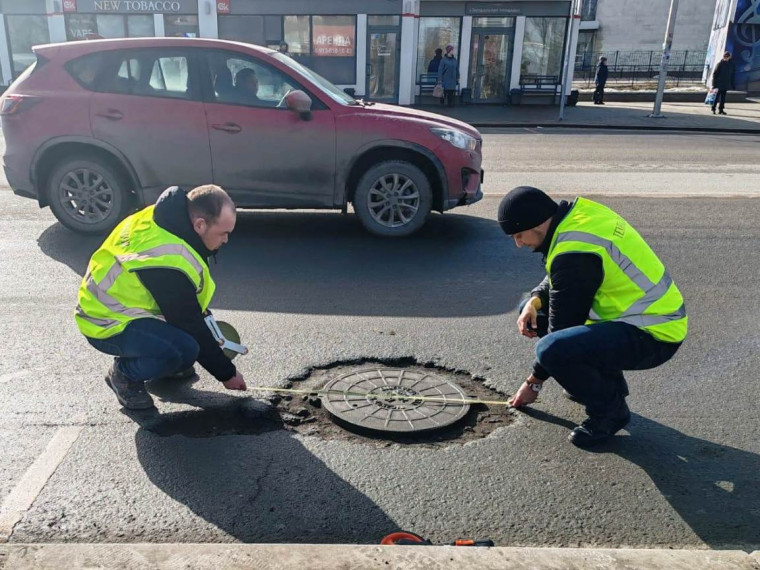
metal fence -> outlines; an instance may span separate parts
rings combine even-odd
[[[662,51],[624,51],[588,52],[576,55],[574,83],[589,87],[593,85],[596,67],[599,57],[606,57],[609,71],[608,83],[621,85],[652,82],[658,79]],[[700,83],[704,69],[706,57],[706,51],[683,50],[685,51],[672,51],[668,66],[667,84],[677,86],[682,83]]]

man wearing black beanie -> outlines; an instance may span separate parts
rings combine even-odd
[[[663,364],[675,354],[686,335],[688,322],[681,294],[661,262],[637,231],[615,212],[601,204],[579,197],[571,204],[565,201],[557,203],[538,188],[523,186],[511,190],[499,205],[498,222],[503,231],[513,238],[517,247],[528,246],[543,256],[547,275],[521,306],[517,323],[519,332],[530,338],[539,337],[533,371],[510,401],[516,408],[534,402],[544,382],[551,376],[563,387],[567,396],[585,405],[588,418],[569,435],[570,441],[580,447],[588,447],[608,440],[631,420],[625,399],[629,391],[622,371],[650,369]]]

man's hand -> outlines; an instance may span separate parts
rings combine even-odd
[[[531,338],[535,338],[537,335],[537,309],[536,304],[540,304],[540,299],[537,297],[532,297],[526,304],[517,321],[518,329],[521,335]]]
[[[247,390],[247,386],[241,373],[237,371],[236,375],[231,378],[223,383],[224,387],[229,390],[239,390],[243,391]]]
[[[531,385],[531,383],[535,383],[542,384],[542,382],[537,379],[532,375],[521,386],[515,395],[507,401],[515,408],[530,404],[536,401],[538,397],[538,392],[535,391]]]

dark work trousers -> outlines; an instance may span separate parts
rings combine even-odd
[[[593,99],[594,103],[599,103],[597,104],[603,103],[605,83],[596,83],[595,90],[593,94]]]
[[[611,321],[590,325],[583,325],[548,333],[548,319],[545,312],[540,310],[537,332],[541,338],[536,347],[536,358],[543,368],[568,392],[584,403],[589,417],[602,416],[629,394],[623,370],[644,370],[657,367],[669,360],[680,347],[680,343],[671,343],[660,341],[637,327],[624,323]],[[527,300],[520,307],[521,312]]]
[[[446,89],[444,92],[444,97],[441,97],[440,100],[441,105],[447,104],[449,107],[453,107],[455,103],[456,93],[456,89],[452,90]]]
[[[718,90],[715,100],[712,105],[712,110],[715,111],[717,106],[719,111],[724,111],[727,92],[727,90]]]
[[[181,330],[161,320],[153,318],[142,318],[130,322],[123,332],[106,339],[94,339],[86,337],[89,343],[100,352],[115,356],[115,363],[117,370],[133,381],[142,381],[159,379],[190,367],[196,361],[199,351],[199,345],[193,337]]]

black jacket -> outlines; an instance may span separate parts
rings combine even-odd
[[[594,297],[603,280],[602,260],[597,256],[589,253],[565,253],[557,256],[552,263],[551,276],[547,276],[531,293],[531,296],[537,296],[541,299],[542,309],[549,314],[549,333],[584,324],[588,317]],[[568,202],[563,200],[554,216],[545,240],[535,252],[542,254],[544,263],[553,237],[559,224],[572,207]],[[534,364],[534,374],[538,379],[545,380],[549,375],[537,361]]]
[[[427,72],[430,73],[437,73],[442,59],[443,58],[437,56],[430,60],[430,61],[427,68]]]
[[[595,76],[595,84],[603,86],[605,85],[608,79],[609,70],[607,65],[600,62],[597,66]]]
[[[732,60],[721,60],[716,66],[712,74],[712,86],[716,89],[726,91],[735,89],[734,79],[735,73],[735,65]]]
[[[180,271],[168,268],[146,268],[138,270],[139,278],[155,300],[167,322],[191,335],[200,344],[198,363],[218,380],[224,382],[235,376],[236,370],[233,364],[224,354],[203,320],[204,316],[197,299],[194,285],[186,275]],[[172,187],[163,192],[157,201],[153,217],[155,223],[186,242],[204,259],[208,259],[213,253],[207,249],[198,235],[192,227],[188,211],[186,192],[180,188]]]

